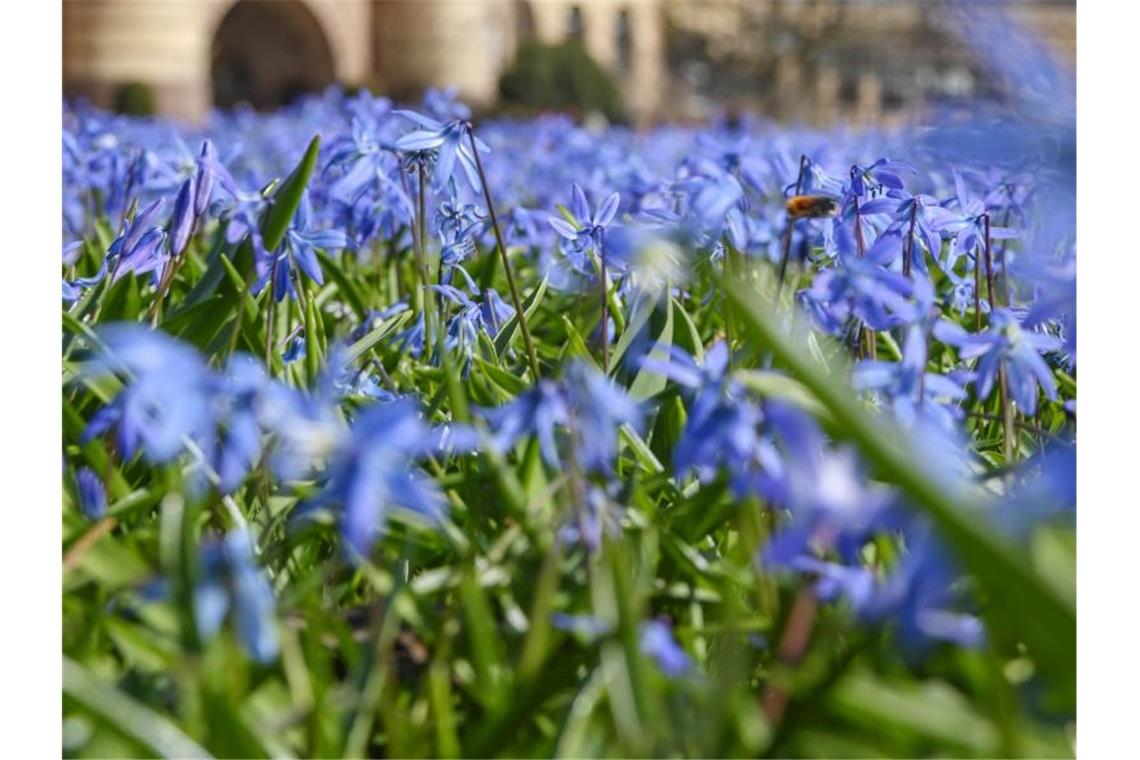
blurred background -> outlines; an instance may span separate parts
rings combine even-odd
[[[429,87],[452,87],[479,112],[521,114],[557,110],[635,123],[703,120],[715,115],[757,114],[773,120],[817,125],[888,126],[917,121],[931,108],[1010,96],[963,37],[954,17],[966,3],[913,0],[336,0],[63,0],[63,95],[136,115],[160,114],[198,121],[213,108],[246,104],[258,110],[272,109],[333,84],[412,101]],[[1002,6],[1010,18],[1035,33],[1062,69],[1075,70],[1075,2],[1071,0],[997,0],[974,5]]]

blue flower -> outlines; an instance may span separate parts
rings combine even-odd
[[[104,515],[107,503],[106,492],[101,480],[92,470],[86,467],[82,467],[77,470],[75,475],[77,492],[79,506],[86,517],[91,520],[98,520]]]
[[[722,472],[728,474],[734,492],[741,498],[770,489],[768,470],[778,469],[778,457],[770,442],[763,438],[760,431],[765,416],[758,405],[748,397],[742,386],[729,373],[729,354],[727,345],[721,340],[706,351],[703,362],[699,363],[679,348],[671,346],[671,356],[665,360],[649,357],[642,361],[642,366],[669,378],[683,387],[690,400],[687,423],[675,447],[673,457],[676,477],[684,478],[693,470],[702,482],[711,482]]]
[[[922,277],[908,278],[899,273],[891,271],[868,259],[841,257],[835,267],[822,270],[815,278],[810,289],[800,294],[800,299],[822,328],[833,335],[844,330],[850,317],[856,317],[873,330],[886,330],[920,319],[928,313],[933,302],[933,290],[928,280]]]
[[[199,559],[200,575],[193,592],[194,608],[199,637],[207,643],[216,636],[227,616],[231,616],[239,641],[256,661],[266,663],[275,659],[280,651],[275,616],[276,599],[269,581],[257,565],[253,552],[251,535],[239,528],[227,534],[222,541],[204,544]]]
[[[107,257],[112,263],[112,275],[115,280],[131,271],[141,274],[158,270],[165,265],[167,257],[163,244],[167,233],[156,224],[166,202],[160,197],[137,213],[131,221],[125,225],[120,234],[112,243],[107,252]]]
[[[305,512],[316,508],[337,507],[341,518],[341,529],[349,548],[358,555],[366,557],[377,534],[382,530],[391,510],[399,508],[434,521],[443,518],[446,503],[435,482],[417,470],[414,463],[417,459],[434,451],[439,439],[421,420],[412,402],[403,400],[368,406],[353,423],[349,434],[333,451],[322,490],[306,505]]]
[[[674,638],[668,625],[656,620],[649,620],[642,623],[640,627],[640,647],[642,652],[653,659],[664,674],[670,677],[678,677],[687,673],[693,665],[686,652],[679,645]]]
[[[604,248],[605,231],[616,215],[620,202],[619,193],[612,193],[600,204],[596,212],[592,212],[584,191],[578,183],[574,183],[572,189],[572,197],[571,212],[577,224],[572,224],[561,217],[553,216],[549,217],[549,223],[561,237],[568,241],[570,249],[578,254],[592,249],[602,252]]]
[[[101,336],[110,350],[109,354],[92,363],[86,371],[93,375],[126,374],[125,387],[111,402],[92,417],[82,438],[86,441],[115,427],[119,452],[128,460],[140,449],[150,461],[160,464],[170,461],[182,452],[185,438],[194,440],[207,452],[213,445],[214,417],[211,399],[211,378],[197,352],[165,335],[132,325],[116,325],[101,329]]]
[[[478,191],[482,188],[475,159],[469,143],[471,131],[471,122],[459,119],[443,123],[409,110],[396,110],[395,113],[419,125],[421,129],[403,135],[395,143],[396,150],[409,154],[430,153],[436,157],[433,175],[436,187],[442,187],[452,178],[457,159],[471,188]],[[475,144],[478,150],[485,154],[490,152],[490,147],[475,137]]]
[[[552,468],[561,467],[561,460],[556,443],[556,430],[573,427],[575,453],[579,464],[588,472],[611,473],[618,448],[618,430],[623,425],[639,426],[642,412],[625,392],[617,387],[605,376],[579,362],[574,362],[567,369],[566,377],[560,383],[544,380],[506,405],[497,408],[478,410],[492,432],[492,444],[500,453],[505,453],[521,438],[528,435],[536,435],[545,462]]]
[[[555,429],[566,425],[570,417],[569,405],[565,396],[557,384],[549,380],[540,380],[536,385],[507,404],[496,408],[479,410],[478,414],[485,420],[492,434],[492,444],[499,453],[506,453],[521,438],[528,435],[536,436],[544,459],[550,467],[559,467],[561,463],[556,446]]]
[[[953,268],[960,256],[975,253],[976,249],[985,242],[985,227],[984,220],[988,212],[983,200],[970,193],[960,173],[955,171],[954,176],[959,208],[957,212],[941,207],[932,207],[928,209],[932,229],[940,233],[945,233],[955,238],[955,244],[949,252],[944,268]],[[1016,238],[1019,234],[1016,230],[990,225],[990,236],[992,240]]]
[[[1050,399],[1057,399],[1056,386],[1051,370],[1040,354],[1058,350],[1063,344],[1058,338],[1024,328],[1018,316],[1008,309],[996,309],[991,314],[988,328],[981,333],[971,334],[955,323],[945,320],[939,321],[934,328],[934,335],[943,342],[958,347],[960,359],[979,359],[976,367],[978,398],[987,399],[994,387],[999,370],[1005,368],[1011,397],[1026,414],[1033,414],[1037,409],[1038,387]]]
[[[725,171],[713,162],[705,160],[698,160],[693,163],[690,176],[674,184],[674,189],[686,193],[690,200],[690,207],[701,229],[711,230],[714,236],[718,236],[723,228],[728,211],[744,201],[744,190],[739,181],[733,174]]]
[[[564,385],[577,429],[576,451],[582,467],[590,472],[607,473],[611,471],[618,452],[619,428],[625,424],[635,428],[640,425],[642,414],[640,408],[627,394],[604,375],[579,361],[575,361],[567,369]]]
[[[274,278],[273,297],[280,302],[286,295],[295,296],[293,281],[294,273],[302,273],[318,285],[323,284],[323,275],[316,253],[317,249],[329,251],[339,250],[347,245],[347,239],[342,231],[333,229],[320,229],[315,226],[309,196],[306,190],[288,229],[281,250],[271,256],[258,256],[257,261],[258,278],[253,288],[257,292],[266,285],[270,278]]]
[[[851,377],[854,390],[874,390],[886,396],[898,421],[909,427],[921,413],[930,415],[948,429],[964,414],[957,404],[965,398],[966,392],[952,379],[927,369],[927,341],[925,328],[921,322],[907,327],[901,362],[866,360],[858,362]]]
[[[184,250],[190,239],[196,219],[194,209],[194,198],[195,194],[194,185],[195,179],[192,177],[185,180],[182,184],[177,195],[171,220],[170,239],[171,254],[176,257]]]

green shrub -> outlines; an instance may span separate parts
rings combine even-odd
[[[514,62],[500,77],[500,91],[504,105],[518,107],[527,110],[566,110],[584,114],[594,111],[602,113],[613,122],[624,118],[620,92],[612,77],[590,57],[579,42],[569,41],[555,45],[528,43],[519,48]]]
[[[155,98],[152,89],[148,84],[141,82],[130,82],[121,86],[116,93],[114,107],[117,112],[132,116],[153,116],[156,112]]]

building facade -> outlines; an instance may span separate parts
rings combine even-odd
[[[464,100],[479,108],[497,100],[499,78],[521,44],[579,38],[590,55],[616,77],[628,112],[636,118],[703,119],[726,106],[782,120],[828,125],[841,122],[857,126],[912,121],[934,100],[984,94],[986,72],[944,28],[937,0],[63,0],[64,95],[87,97],[99,105],[113,106],[125,85],[145,84],[159,112],[189,119],[200,119],[213,105],[230,106],[244,100],[263,110],[291,101],[297,93],[319,90],[334,82],[361,86],[408,101],[430,86],[456,86]],[[1063,63],[1075,68],[1075,3],[1071,0],[1005,0],[1011,17],[1041,34]]]
[[[497,99],[499,78],[520,44],[530,40],[551,43],[578,36],[592,57],[615,74],[631,113],[644,118],[656,112],[664,85],[664,21],[659,0],[480,0],[125,0],[63,0],[63,57],[64,93],[110,107],[125,86],[142,83],[152,92],[158,112],[198,120],[214,105],[228,106],[243,100],[263,109],[286,103],[300,92],[318,90],[334,82],[366,86],[401,97],[411,97],[431,86],[456,86],[464,99],[476,106],[490,105]]]

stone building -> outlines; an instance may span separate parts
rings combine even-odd
[[[995,19],[1018,23],[1045,42],[1060,65],[1075,71],[1075,0],[775,0],[666,0],[668,69],[675,83],[670,104],[674,118],[702,118],[724,105],[763,113],[775,119],[827,125],[841,122],[857,126],[912,121],[931,103],[993,95],[985,62],[977,60],[953,29],[955,13],[992,12]]]
[[[63,0],[64,92],[108,107],[127,83],[146,83],[160,112],[196,120],[214,104],[227,106],[243,100],[267,109],[334,82],[364,86],[406,100],[430,86],[454,86],[472,106],[491,106],[498,96],[498,79],[524,41],[558,42],[571,37],[580,39],[591,56],[616,76],[628,111],[637,118],[704,119],[725,105],[779,119],[816,123],[887,124],[914,119],[932,99],[985,94],[985,71],[965,51],[961,42],[939,30],[937,0]],[[1005,0],[1011,16],[1039,32],[1067,65],[1075,68],[1075,2],[1071,0]],[[974,0],[981,5],[996,5],[999,0]],[[950,0],[961,8],[970,0]]]
[[[553,43],[576,36],[596,60],[615,74],[631,113],[644,118],[656,112],[664,89],[664,24],[659,0],[480,0],[124,0],[63,0],[63,57],[64,95],[85,97],[109,107],[124,86],[136,83],[148,85],[160,112],[191,119],[201,118],[212,105],[231,105],[244,99],[260,109],[281,105],[300,92],[318,90],[334,82],[369,86],[380,92],[408,98],[430,86],[456,85],[464,99],[476,106],[492,105],[498,94],[498,79],[520,43],[530,40]]]

